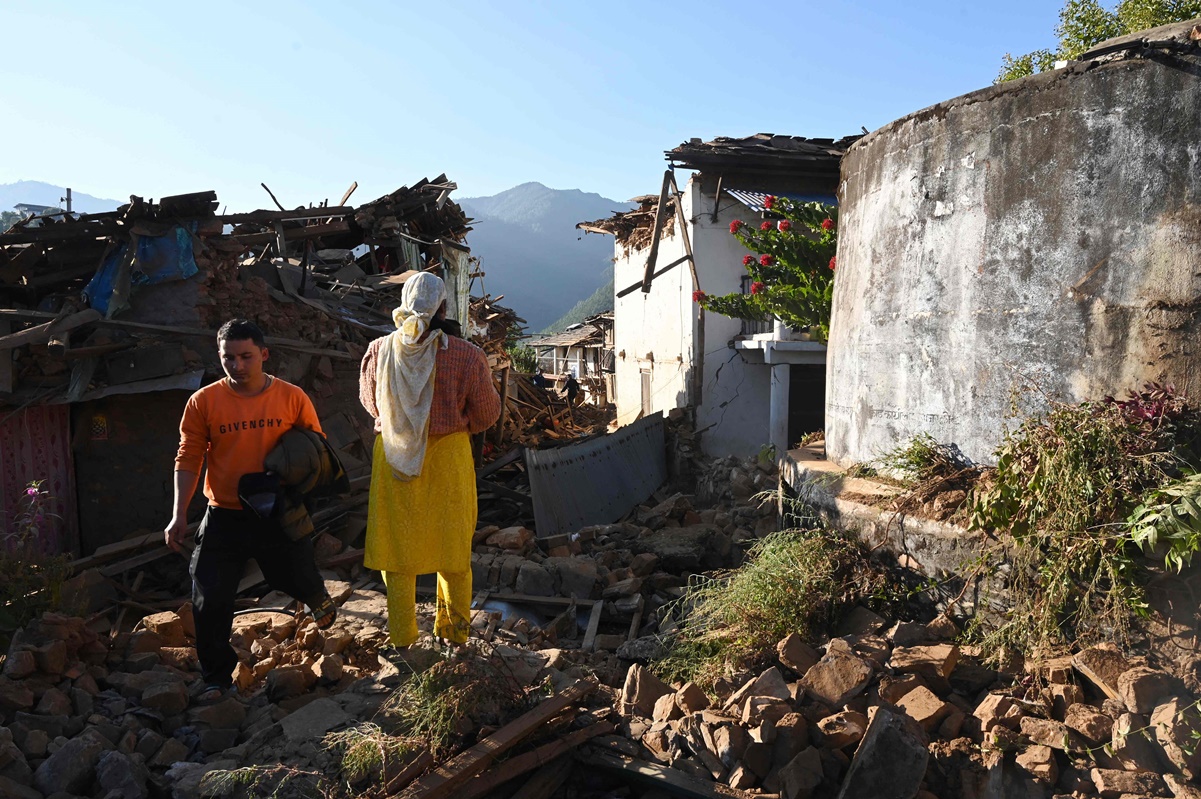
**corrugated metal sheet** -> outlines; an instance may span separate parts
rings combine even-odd
[[[767,210],[764,206],[764,201],[769,192],[750,191],[738,189],[728,188],[724,190],[731,196],[745,205],[751,210],[757,213],[762,213]],[[779,193],[773,196],[785,197],[796,202],[818,202],[828,205],[837,205],[837,198],[832,195]]]
[[[574,531],[589,525],[612,523],[649,497],[667,478],[663,414],[657,413],[620,429],[615,433],[578,444],[549,450],[524,450],[533,500],[536,531],[540,538]]]

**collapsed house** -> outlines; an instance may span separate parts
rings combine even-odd
[[[615,399],[614,358],[614,317],[612,312],[605,312],[591,317],[560,332],[544,338],[532,340],[527,344],[537,352],[538,366],[550,379],[565,382],[567,374],[577,378],[589,402],[602,406]]]
[[[28,218],[0,235],[0,405],[0,516],[10,519],[26,482],[37,480],[51,493],[59,523],[44,541],[46,551],[86,554],[142,530],[159,530],[168,511],[179,417],[190,393],[221,375],[214,332],[228,318],[243,317],[257,321],[267,334],[271,372],[306,389],[314,401],[324,429],[353,478],[369,470],[372,425],[357,401],[358,364],[369,340],[393,329],[390,313],[409,274],[431,269],[447,281],[449,315],[468,328],[471,263],[465,241],[470,221],[448,197],[455,185],[440,175],[359,206],[338,205],[219,215],[214,191],[146,201],[136,196],[114,212],[80,215],[59,212]]]
[[[729,233],[730,222],[766,215],[764,201],[768,194],[799,200],[835,203],[841,157],[855,137],[832,140],[759,134],[741,139],[691,140],[665,153],[672,166],[666,171],[660,194],[633,198],[639,208],[602,220],[579,223],[578,229],[615,236],[614,368],[618,423],[624,424],[651,413],[692,405],[707,456],[750,455],[772,442],[781,453],[804,434],[821,428],[825,386],[825,347],[783,327],[704,313],[692,296],[699,290],[711,295],[750,292],[751,281],[740,261],[748,251]],[[675,166],[695,171],[681,192],[673,174]]]

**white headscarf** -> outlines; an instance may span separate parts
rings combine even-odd
[[[376,399],[380,414],[384,452],[397,478],[405,481],[420,476],[426,451],[429,419],[434,390],[434,375],[437,351],[446,345],[445,334],[438,329],[422,340],[434,315],[447,296],[444,281],[431,273],[422,272],[408,279],[403,288],[401,305],[393,311],[393,319],[398,329],[386,337],[380,349],[377,367]]]

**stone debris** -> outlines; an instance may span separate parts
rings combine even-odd
[[[655,669],[676,622],[672,610],[692,572],[737,566],[757,538],[772,531],[775,510],[747,499],[775,478],[755,460],[719,462],[723,475],[707,483],[710,494],[661,496],[634,510],[624,521],[542,541],[525,527],[480,527],[471,556],[475,590],[509,606],[478,605],[471,618],[473,645],[486,646],[516,684],[532,694],[549,685],[559,690],[588,673],[602,682],[588,723],[612,721],[621,735],[603,735],[585,746],[649,763],[653,768],[734,791],[799,799],[867,796],[932,799],[1003,796],[1067,797],[1195,796],[1201,764],[1194,737],[1201,725],[1187,682],[1103,644],[1065,658],[993,670],[954,642],[959,628],[947,615],[928,623],[888,619],[862,607],[852,608],[827,640],[787,634],[755,669],[722,676],[713,684],[669,683]],[[322,738],[371,717],[401,675],[377,654],[386,637],[386,597],[359,566],[347,576],[330,573],[327,587],[341,607],[335,627],[321,632],[309,619],[272,611],[287,600],[268,595],[256,611],[237,616],[231,640],[239,658],[235,691],[216,702],[201,705],[190,605],[146,615],[132,629],[101,639],[80,619],[49,614],[16,635],[0,670],[0,796],[198,797],[205,774],[260,763],[337,774],[338,764]],[[427,632],[432,620],[423,609],[420,622]]]

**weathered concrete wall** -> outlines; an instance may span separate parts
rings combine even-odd
[[[1009,416],[1014,389],[1072,401],[1100,398],[1151,380],[1167,380],[1197,396],[1201,393],[1197,336],[1201,286],[1201,185],[1197,180],[1201,147],[1201,59],[1160,53],[1151,57],[1081,65],[976,92],[900,119],[860,140],[843,161],[838,268],[829,354],[826,414],[828,453],[838,463],[870,460],[922,431],[943,442],[955,442],[973,459],[989,462]]]

